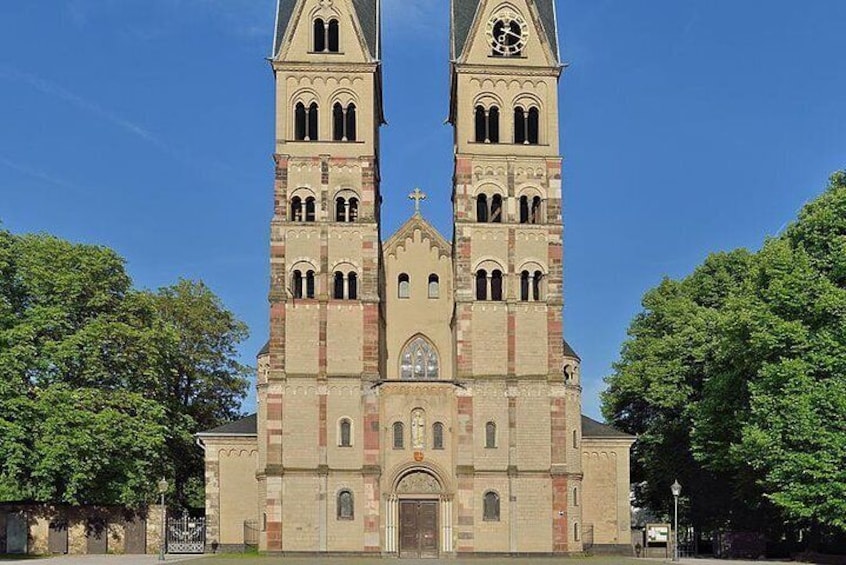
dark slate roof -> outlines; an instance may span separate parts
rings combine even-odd
[[[635,439],[635,436],[620,431],[606,424],[601,423],[587,416],[582,415],[582,438],[588,438],[611,439]]]
[[[202,432],[196,435],[202,436],[233,435],[244,436],[257,435],[257,414],[252,414],[240,420],[228,423],[208,431]]]
[[[452,34],[452,58],[456,59],[460,56],[465,46],[470,30],[481,0],[452,0],[451,26]],[[554,54],[558,58],[558,48],[555,5],[553,0],[533,0],[539,14],[543,30],[547,37]]]
[[[380,0],[353,0],[354,5],[363,33],[373,59],[379,59],[379,22]],[[278,0],[276,22],[276,28],[274,38],[273,55],[277,56],[298,0]]]
[[[581,361],[579,356],[565,339],[563,342],[563,352],[565,356],[571,357]]]
[[[259,352],[258,351],[257,357],[261,357],[261,356],[269,354],[270,350],[270,341],[268,340]]]

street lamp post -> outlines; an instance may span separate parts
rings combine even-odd
[[[162,478],[157,485],[160,496],[161,512],[161,534],[159,555],[158,560],[163,562],[165,559],[166,529],[165,523],[166,519],[165,500],[165,494],[168,488],[168,483],[166,479]]]
[[[679,559],[678,538],[678,498],[681,492],[681,485],[676,479],[671,486],[671,491],[674,498],[674,526],[673,530],[674,534],[673,539],[673,561],[678,563]]]

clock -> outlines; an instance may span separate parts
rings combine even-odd
[[[520,15],[507,10],[496,15],[489,20],[486,27],[486,34],[494,55],[508,57],[520,55],[525,47],[528,39],[528,24]]]

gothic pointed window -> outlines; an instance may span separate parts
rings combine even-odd
[[[499,108],[493,105],[488,111],[488,139],[490,143],[499,143]]]
[[[399,275],[398,280],[398,298],[402,299],[406,299],[410,298],[410,280],[409,275],[404,273]]]
[[[339,52],[339,23],[337,19],[333,19],[328,22],[327,39],[327,50],[330,52],[335,53]]]
[[[358,286],[357,279],[357,274],[354,272],[350,272],[348,275],[348,298],[351,300],[357,300],[358,296],[357,287]]]
[[[484,194],[479,194],[476,199],[476,208],[477,222],[482,223],[486,223],[488,220],[488,205],[487,196]]]
[[[307,112],[305,106],[302,102],[298,102],[295,107],[295,140],[301,141],[306,139],[307,133]]]
[[[491,217],[490,221],[493,223],[502,223],[503,205],[502,196],[498,194],[492,195],[491,204]]]
[[[476,300],[482,301],[487,300],[487,272],[484,270],[479,270],[476,274]]]
[[[522,144],[527,142],[526,137],[526,118],[524,109],[520,107],[516,107],[514,113],[514,144]]]
[[[499,495],[493,491],[489,491],[484,494],[483,503],[483,519],[486,521],[500,521],[500,502]]]
[[[400,422],[395,422],[392,427],[392,431],[393,449],[404,449],[404,425]]]
[[[529,108],[526,131],[526,142],[529,144],[539,144],[539,110],[535,107]]]
[[[316,218],[316,201],[314,197],[307,197],[305,205],[305,222],[315,222]]]
[[[498,270],[494,270],[491,274],[491,300],[496,301],[501,301],[503,298],[503,276],[502,272]]]
[[[485,426],[485,448],[496,448],[496,424],[492,421],[488,421]]]
[[[302,221],[303,217],[303,209],[302,200],[299,196],[294,196],[291,201],[291,216],[290,220],[296,222]]]
[[[400,376],[402,380],[437,380],[439,377],[439,361],[438,354],[427,340],[421,337],[417,337],[410,342],[404,349],[401,357]]]
[[[520,288],[521,296],[521,301],[528,301],[530,293],[529,291],[530,285],[530,275],[528,271],[525,270],[521,272],[521,284]]]
[[[334,272],[333,297],[335,299],[344,299],[344,276],[342,272]]]
[[[433,426],[433,431],[432,448],[436,450],[440,450],[444,449],[444,427],[442,423],[436,422]]]
[[[475,141],[478,143],[484,143],[487,139],[487,118],[485,110],[483,106],[477,106],[475,109]]]
[[[313,26],[313,35],[314,43],[313,41],[314,52],[321,52],[325,51],[326,45],[326,28],[324,20],[320,18],[315,18]]]
[[[338,445],[341,447],[352,447],[352,432],[351,434],[352,426],[350,420],[346,419],[341,420],[339,427],[339,440]]]
[[[353,495],[351,491],[345,489],[339,492],[337,498],[337,520],[354,520],[354,512]]]
[[[333,106],[333,141],[342,141],[344,138],[344,129],[345,121],[343,108],[340,103],[336,102]]]
[[[308,270],[306,276],[306,298],[311,299],[315,299],[315,274],[313,270]]]
[[[294,298],[299,299],[303,299],[303,281],[302,272],[299,270],[294,270],[292,278],[292,293]]]
[[[312,102],[309,107],[307,114],[307,140],[316,141],[319,139],[318,130],[319,117],[318,112],[318,106],[316,102]]]

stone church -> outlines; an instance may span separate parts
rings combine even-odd
[[[215,548],[240,547],[251,530],[262,551],[284,553],[343,553],[409,557],[442,557],[473,554],[573,554],[588,549],[630,551],[629,452],[633,438],[581,415],[580,359],[563,338],[563,290],[562,159],[559,153],[558,81],[562,72],[554,0],[451,0],[450,123],[454,130],[453,234],[450,241],[429,224],[419,212],[424,193],[412,191],[416,213],[384,242],[380,237],[382,199],[407,196],[383,193],[380,186],[380,127],[386,123],[383,112],[379,0],[278,0],[272,64],[276,90],[274,215],[271,224],[270,340],[258,357],[258,414],[198,435],[206,460],[207,541]]]

